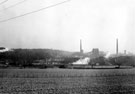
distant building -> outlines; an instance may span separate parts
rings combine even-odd
[[[97,48],[93,48],[92,51],[89,52],[85,54],[86,56],[92,58],[90,59],[95,58],[102,57],[106,56],[106,53],[103,51],[101,51]]]
[[[100,56],[99,53],[99,49],[97,48],[93,48],[92,52],[90,57],[92,58],[96,58]]]

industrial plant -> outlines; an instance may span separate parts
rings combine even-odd
[[[104,68],[109,68],[113,66],[113,68],[119,66],[117,67],[124,66],[133,66],[135,65],[134,60],[135,62],[134,55],[128,54],[126,54],[126,49],[123,54],[119,53],[118,45],[118,39],[116,39],[116,52],[115,54],[111,54],[108,52],[104,52],[99,50],[99,48],[93,48],[90,52],[86,52],[84,53],[82,40],[80,40],[80,51],[78,52],[70,52],[58,50],[46,49],[11,49],[3,47],[0,48],[0,67],[6,66],[7,67],[13,67],[11,66],[24,68],[26,67],[43,68],[64,68]]]

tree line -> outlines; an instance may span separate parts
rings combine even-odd
[[[32,66],[33,62],[35,62],[37,60],[42,60],[46,63],[47,60],[52,59],[59,58],[63,58],[63,60],[59,62],[62,64],[68,64],[69,62],[73,62],[77,60],[79,58],[75,58],[69,55],[73,54],[72,53],[64,51],[57,50],[47,49],[13,49],[13,51],[9,51],[1,53],[0,54],[0,61],[5,61],[2,63],[8,63],[8,65],[17,66],[24,66],[22,67],[28,66]]]
[[[65,68],[67,65],[72,63],[80,59],[79,57],[75,57],[71,55],[74,53],[64,51],[48,49],[13,49],[13,51],[9,51],[0,53],[0,63],[7,64],[13,66],[23,66],[21,67],[29,66],[33,66],[33,62],[35,62],[37,60],[43,60],[46,64],[46,61],[51,59],[60,58],[63,60],[59,61],[58,61],[61,66],[59,66]],[[119,68],[121,68],[119,67],[123,65],[126,66],[135,66],[135,56],[118,56],[106,58],[103,56],[101,56],[96,58],[90,59],[89,64],[93,68],[94,66],[101,65],[101,66],[104,65],[116,65],[118,69]]]
[[[103,65],[114,65],[117,67],[115,68],[120,68],[122,66],[133,66],[134,68],[135,64],[135,56],[130,56],[127,55],[123,56],[117,56],[106,58],[102,56],[95,58],[91,59],[89,63],[90,66],[91,64],[92,69],[95,65],[96,67],[96,64]]]

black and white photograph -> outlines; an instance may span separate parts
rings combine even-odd
[[[135,0],[0,0],[0,94],[135,94]]]

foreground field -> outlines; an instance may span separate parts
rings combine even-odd
[[[95,69],[95,70],[90,69],[88,70],[89,69],[82,70],[84,69],[0,69],[0,94],[135,94],[135,69],[98,69],[100,70]]]

